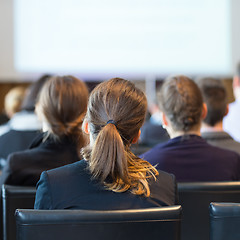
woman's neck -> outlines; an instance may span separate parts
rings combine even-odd
[[[188,134],[186,135],[196,135],[201,136],[200,129],[196,129],[198,130],[183,131],[177,131],[171,130],[173,131],[168,130],[168,133],[171,139],[174,138]]]

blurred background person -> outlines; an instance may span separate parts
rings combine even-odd
[[[42,125],[34,111],[35,111],[35,106],[38,95],[44,83],[49,79],[50,75],[44,75],[39,79],[35,82],[31,84],[27,90],[25,97],[22,103],[21,110],[13,115],[7,125],[8,127],[4,134],[0,136],[0,160],[1,168],[3,167],[9,154],[18,151],[24,150],[28,148],[33,140],[39,133],[41,131]]]
[[[180,75],[167,78],[163,84],[159,93],[159,105],[162,112],[162,121],[171,138],[168,142],[156,146],[146,153],[140,156],[141,157],[157,167],[157,168],[167,172],[172,173],[176,176],[177,181],[185,182],[196,181],[217,181],[240,180],[240,156],[235,152],[213,146],[207,143],[200,135],[201,122],[206,116],[207,112],[207,108],[203,101],[201,92],[196,83],[186,76]]]
[[[20,111],[22,103],[25,97],[26,89],[26,87],[18,86],[9,90],[9,91],[6,95],[4,101],[4,111],[9,119],[11,119],[14,115],[16,113]],[[0,135],[2,135],[10,129],[10,125],[9,127],[10,122],[8,122],[0,126]]]
[[[141,135],[139,140],[137,144],[132,145],[131,150],[137,155],[139,155],[149,150],[156,145],[160,143],[162,143],[168,141],[170,137],[169,136],[166,130],[163,128],[161,118],[161,113],[156,103],[152,103],[148,108],[148,112],[145,123],[144,124],[141,129]]]
[[[234,151],[240,154],[240,143],[235,141],[228,133],[223,130],[223,119],[228,113],[227,92],[223,84],[220,79],[218,79],[207,77],[209,78],[202,78],[197,80],[197,83],[203,95],[203,99],[207,106],[207,114],[206,118],[202,121],[201,133],[202,137],[209,143],[216,146]]]
[[[153,103],[149,108],[150,117],[149,120],[146,121],[141,129],[141,132],[140,143],[144,145],[152,148],[154,146],[160,143],[168,141],[170,137],[169,136],[166,130],[163,128],[162,123],[161,113],[158,106],[157,107],[157,103]]]
[[[233,137],[236,141],[240,142],[240,97],[240,62],[237,67],[237,74],[234,76],[233,81],[233,94],[234,92],[235,101],[229,104],[229,113],[224,117],[223,122],[223,129]]]
[[[72,76],[56,76],[50,78],[44,85],[40,93],[38,101],[36,105],[36,111],[43,125],[44,132],[38,135],[28,150],[13,153],[9,156],[6,164],[2,171],[2,174],[0,178],[0,184],[5,184],[29,186],[35,186],[39,178],[42,171],[54,168],[78,161],[81,157],[80,150],[88,142],[85,138],[82,131],[82,123],[86,112],[88,97],[88,90],[85,83]]]

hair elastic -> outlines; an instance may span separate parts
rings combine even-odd
[[[116,126],[116,124],[114,120],[108,120],[106,126],[108,124],[112,124]]]

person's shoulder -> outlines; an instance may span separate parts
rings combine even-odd
[[[171,181],[175,182],[175,177],[174,175],[164,171],[158,169],[158,171],[159,175],[157,177],[159,181],[163,181],[164,180],[168,182]]]
[[[216,146],[210,145],[212,144],[207,143],[208,145],[208,153],[210,153],[214,155],[219,157],[220,158],[226,158],[226,161],[230,161],[232,159],[238,159],[240,158],[239,154],[232,150]]]
[[[50,176],[59,175],[61,176],[66,175],[70,175],[74,173],[75,172],[79,173],[84,172],[85,172],[87,168],[87,164],[86,160],[82,159],[82,160],[69,164],[53,169],[47,171],[47,174]]]
[[[169,141],[162,143],[160,143],[158,144],[148,151],[140,155],[139,157],[144,159],[144,157],[149,156],[153,154],[155,154],[160,151],[162,151],[168,147],[169,143]]]

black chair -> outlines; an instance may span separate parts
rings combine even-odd
[[[146,209],[124,210],[99,211],[91,210],[26,210],[18,209],[16,212],[17,236],[17,240],[50,240],[54,239],[63,240],[78,240],[82,239],[93,240],[130,240],[149,239],[153,240],[157,239],[170,240],[176,240],[180,239],[181,206],[170,206],[172,207],[152,208]]]
[[[210,240],[239,240],[240,238],[240,203],[211,203],[209,208],[210,212]]]
[[[29,209],[34,207],[34,204],[36,191],[35,187],[25,187],[19,186],[3,185],[2,188],[2,193],[3,215],[3,239],[6,240],[16,240],[16,227],[15,216],[15,212],[17,208]]]
[[[183,215],[181,235],[181,240],[208,240],[210,232],[209,223],[209,204],[212,202],[240,202],[240,182],[197,182],[193,183],[178,183],[179,198],[179,202],[182,206],[183,211]]]

